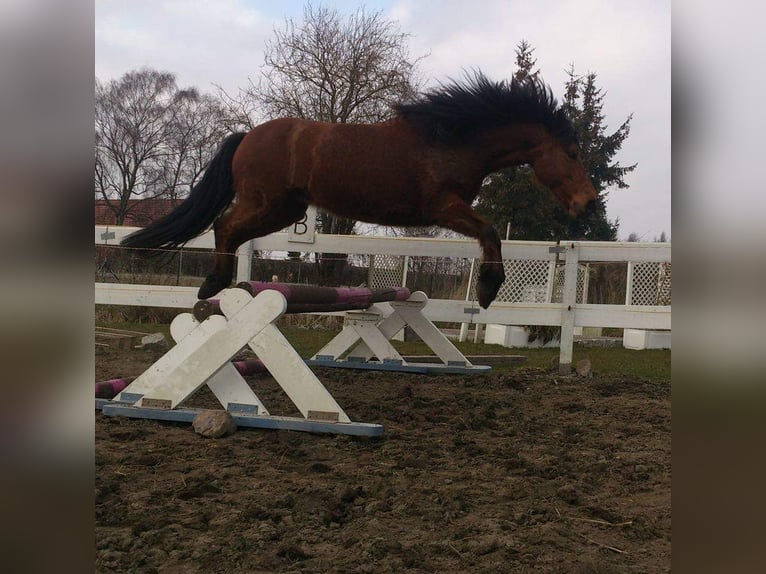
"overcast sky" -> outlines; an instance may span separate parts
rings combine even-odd
[[[325,0],[324,4],[349,14],[363,4],[368,12],[382,11],[387,19],[398,21],[401,31],[410,34],[410,52],[413,57],[426,55],[419,68],[429,85],[460,75],[462,69],[478,68],[494,79],[508,78],[514,71],[515,46],[524,38],[534,47],[538,67],[560,101],[568,66],[573,63],[578,74],[597,73],[599,86],[606,92],[604,111],[609,134],[632,113],[631,132],[617,158],[622,165],[639,164],[625,179],[631,188],[610,190],[607,206],[609,219],[620,219],[619,237],[624,240],[632,231],[648,242],[664,231],[671,236],[671,21],[669,0],[468,0],[378,0],[362,2],[347,0]],[[97,0],[95,26],[95,75],[102,81],[116,78],[130,70],[146,66],[175,73],[180,87],[194,86],[213,93],[215,83],[233,94],[261,72],[264,42],[288,19],[301,20],[303,0],[129,0],[119,1]]]

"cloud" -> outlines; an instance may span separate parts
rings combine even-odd
[[[213,3],[200,0],[155,2],[139,0],[128,3],[99,2],[96,6],[96,75],[101,79],[118,77],[128,70],[143,66],[170,71],[177,75],[180,85],[194,85],[206,91],[212,90],[212,84],[219,84],[232,91],[238,87],[247,85],[247,78],[256,76],[262,62],[264,42],[271,33],[275,22],[242,0],[219,0]]]

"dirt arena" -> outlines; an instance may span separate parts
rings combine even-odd
[[[437,376],[317,369],[318,375],[353,420],[384,424],[385,436],[375,439],[247,429],[221,439],[204,439],[186,425],[109,417],[96,413],[96,571],[155,573],[274,573],[278,572],[415,573],[552,572],[581,573],[670,572],[671,543],[671,428],[670,383],[594,374],[592,378],[563,377],[543,369],[522,366],[514,370],[475,376]],[[158,352],[109,350],[96,355],[96,380],[138,373],[158,357]],[[295,414],[268,376],[247,377],[273,414]],[[201,392],[194,405],[215,408],[213,396]]]

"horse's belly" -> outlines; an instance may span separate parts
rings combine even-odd
[[[418,197],[414,191],[410,193],[400,193],[395,189],[368,188],[362,189],[345,188],[340,187],[325,191],[321,194],[311,194],[312,203],[338,216],[370,223],[399,226],[414,225],[427,225]]]

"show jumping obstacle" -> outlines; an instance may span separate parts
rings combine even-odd
[[[311,287],[273,283],[247,282],[221,292],[219,300],[197,302],[193,313],[182,313],[172,321],[170,331],[177,344],[132,382],[119,379],[99,383],[96,388],[97,396],[105,397],[111,392],[119,392],[112,400],[97,399],[97,405],[106,414],[159,420],[191,422],[199,411],[178,407],[206,384],[239,426],[372,436],[382,435],[383,426],[352,421],[274,324],[279,317],[290,312],[348,311],[344,329],[308,362],[320,366],[423,372],[473,373],[488,371],[489,367],[472,365],[421,312],[429,299],[421,292],[410,293],[403,288],[378,290]],[[261,365],[268,370],[300,412],[303,418],[272,416],[241,375],[258,369]],[[407,363],[388,341],[406,326],[411,327],[436,354],[443,363]],[[229,362],[245,347],[249,347],[259,359],[245,362]]]

